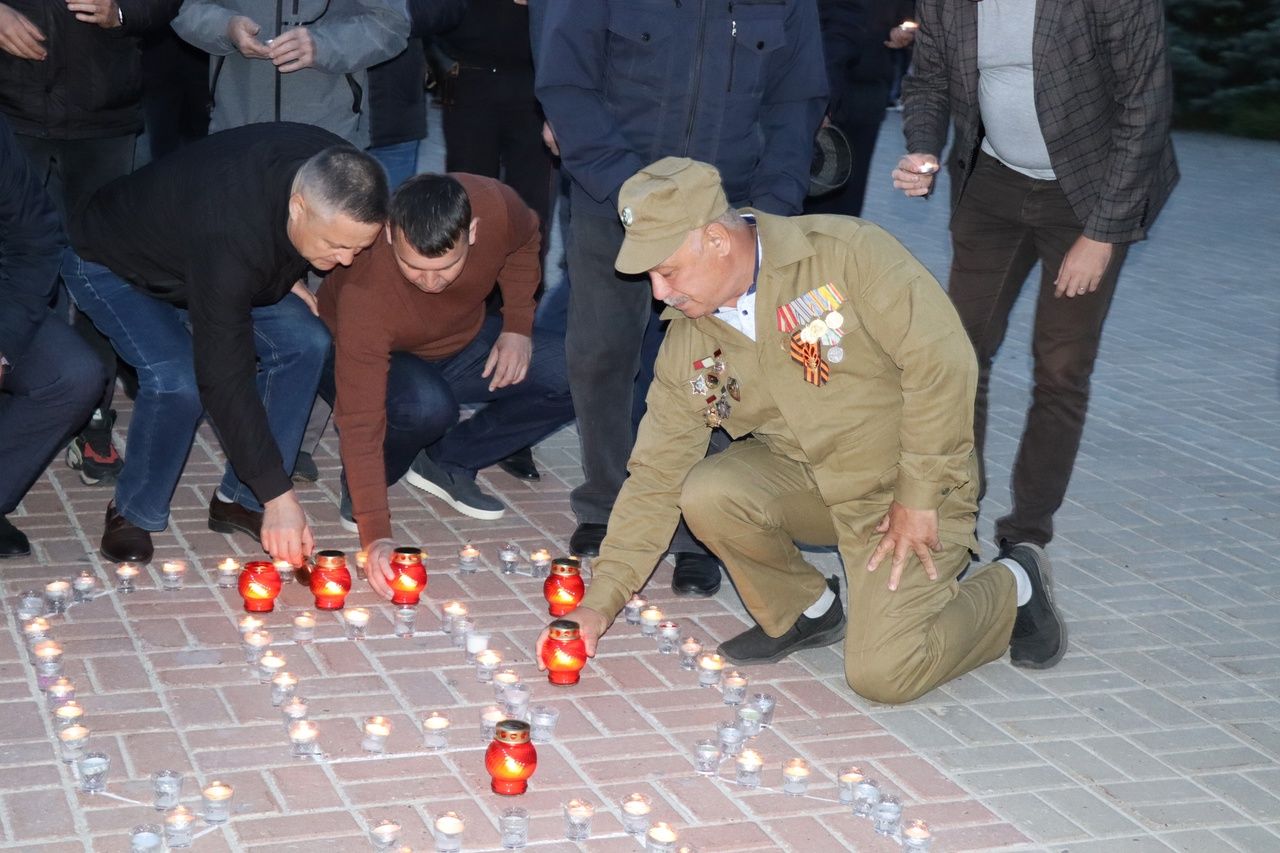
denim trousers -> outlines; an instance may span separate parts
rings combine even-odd
[[[185,310],[151,297],[124,281],[105,266],[83,260],[70,251],[64,255],[62,275],[76,304],[110,340],[121,358],[138,370],[139,388],[127,439],[124,468],[116,484],[115,507],[127,520],[148,531],[160,531],[167,525],[170,501],[181,475],[203,411],[196,380],[192,338]],[[258,359],[256,386],[286,470],[292,470],[330,341],[327,329],[298,296],[290,294],[276,304],[252,309],[254,344]],[[251,510],[260,512],[263,506],[228,464],[219,488],[223,495]]]
[[[16,364],[6,367],[0,390],[0,517],[14,510],[54,454],[63,447],[69,436],[83,423],[101,395],[104,381],[102,366],[91,349],[64,320],[48,312],[33,336],[28,347]]]
[[[417,174],[419,139],[405,142],[369,148],[367,152],[380,162],[387,174],[389,187],[393,191],[401,184]]]
[[[449,474],[473,479],[477,471],[539,441],[573,419],[573,407],[568,388],[563,343],[557,336],[534,331],[532,358],[524,381],[489,391],[489,380],[480,376],[490,352],[502,329],[502,317],[490,314],[473,340],[457,353],[444,359],[428,360],[406,352],[392,352],[387,383],[387,427],[384,454],[388,486],[398,481],[408,470],[419,452],[425,449],[432,460]],[[335,391],[332,353],[321,382],[321,395],[332,403]],[[459,421],[460,405],[483,404],[470,418]]]

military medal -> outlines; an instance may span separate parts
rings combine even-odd
[[[791,358],[801,364],[804,370],[804,381],[819,387],[825,384],[830,378],[830,371],[829,364],[821,358],[819,346],[816,342],[808,342],[801,339],[801,335],[798,331],[791,339],[790,352]]]
[[[697,371],[701,371],[709,368],[714,369],[717,364],[724,364],[718,360],[722,353],[720,349],[716,349],[713,354],[704,357],[693,362],[693,369]]]
[[[734,401],[740,401],[741,399],[740,382],[735,378],[730,378],[727,383],[725,389],[726,391]]]
[[[840,345],[830,346],[827,353],[827,361],[832,364],[838,364],[844,359],[844,350]]]
[[[698,374],[686,381],[691,387],[693,396],[705,396],[708,390],[708,387],[705,379],[702,374]]]
[[[709,428],[713,429],[719,427],[723,419],[720,408],[717,404],[717,397],[714,395],[706,398],[707,405],[703,412],[704,424]]]

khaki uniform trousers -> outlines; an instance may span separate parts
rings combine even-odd
[[[748,612],[772,638],[784,634],[825,591],[825,578],[804,559],[796,543],[838,547],[845,569],[849,607],[844,653],[846,680],[857,693],[875,702],[906,703],[978,666],[1000,657],[1007,649],[1016,613],[1016,582],[1007,567],[991,564],[970,573],[962,584],[955,579],[971,560],[965,545],[945,542],[933,558],[940,577],[932,582],[915,556],[909,559],[897,591],[888,591],[889,558],[872,574],[864,568],[879,538],[873,532],[891,498],[852,501],[830,507],[824,504],[807,465],[772,453],[759,439],[747,438],[698,463],[686,477],[680,506],[691,530],[723,561]]]

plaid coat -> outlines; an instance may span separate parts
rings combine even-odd
[[[1172,109],[1172,86],[1167,54],[1162,0],[1036,0],[1033,58],[1035,97],[1040,125],[1058,181],[1089,238],[1114,244],[1142,239],[1179,178],[1169,131]],[[904,83],[904,131],[909,152],[939,154],[946,140],[948,120],[955,121],[954,151],[960,191],[952,195],[957,201],[973,168],[983,131],[979,107],[977,53],[977,5],[973,0],[918,0],[917,16],[920,27],[915,43],[914,69]]]

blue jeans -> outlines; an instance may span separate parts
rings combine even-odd
[[[186,311],[149,296],[124,281],[103,265],[87,262],[67,250],[61,273],[76,304],[110,340],[121,358],[138,370],[139,388],[127,439],[124,467],[116,484],[115,508],[132,523],[148,531],[160,531],[167,525],[170,500],[183,470],[203,409],[195,377],[192,341]],[[258,356],[257,387],[286,470],[293,467],[329,345],[328,331],[297,296],[290,294],[277,304],[252,309],[255,349]],[[262,505],[228,465],[219,488],[223,494],[252,511],[261,511]]]
[[[478,334],[466,347],[451,357],[430,361],[406,352],[392,352],[387,385],[387,431],[383,446],[388,485],[399,481],[422,449],[447,473],[473,479],[477,471],[543,439],[574,418],[567,378],[563,342],[558,337],[534,331],[532,359],[524,381],[489,392],[489,380],[480,377],[489,353],[502,329],[502,317],[488,316]],[[332,402],[335,391],[332,354],[321,384],[321,395]],[[467,420],[458,422],[460,404],[486,404]]]
[[[369,148],[367,152],[381,163],[388,176],[389,187],[393,191],[402,183],[417,174],[417,165],[419,140]]]

